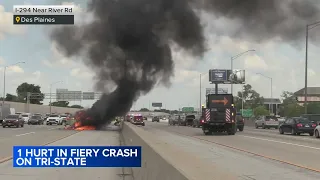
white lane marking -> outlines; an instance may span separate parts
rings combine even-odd
[[[10,129],[13,130],[22,130],[24,128],[16,128],[14,129]]]
[[[22,136],[32,134],[36,133],[34,132],[28,132],[30,133],[19,134],[15,136]]]
[[[285,134],[285,136],[278,133],[277,131],[273,132],[266,132],[268,133],[260,131],[259,133],[253,132],[250,133],[255,134],[262,134],[267,135],[265,134],[269,135],[271,134],[277,136],[277,137],[279,136],[287,138],[291,140],[299,140],[314,141],[320,142],[318,139],[311,137],[308,135],[292,136],[289,134]],[[248,132],[247,130],[246,132]]]
[[[59,129],[57,128],[49,128],[51,129],[47,129],[50,130]]]
[[[253,139],[266,141],[278,143],[283,144],[295,146],[307,148],[311,149],[320,150],[320,148],[309,146],[299,144],[284,142],[285,141],[280,141],[268,139],[261,138],[248,136],[240,135],[238,136],[240,136]]]

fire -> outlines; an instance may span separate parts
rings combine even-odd
[[[73,129],[81,131],[84,130],[93,130],[97,129],[93,126],[82,126],[80,122],[76,122],[74,126],[76,127]]]
[[[82,118],[86,118],[87,120],[90,119],[88,120],[92,119],[90,117],[86,117],[86,115],[84,111],[80,111],[75,115],[74,119],[77,121],[71,126],[73,127],[69,127],[65,129],[71,129],[80,131],[85,130],[96,130],[96,127],[92,126],[84,126],[81,124],[81,120]]]

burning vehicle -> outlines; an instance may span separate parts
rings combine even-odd
[[[71,125],[66,125],[65,129],[74,130],[96,130],[96,127],[91,125],[92,126],[87,125],[83,125],[82,122],[83,118],[84,119],[89,121],[92,120],[92,117],[88,116],[85,110],[82,110],[75,113],[74,117],[71,117],[67,118],[66,121],[69,123],[66,123]]]

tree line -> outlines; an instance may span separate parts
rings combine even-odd
[[[7,93],[4,100],[6,101],[13,102],[27,103],[27,96],[28,92],[31,93],[36,93],[41,95],[36,98],[30,98],[29,102],[31,103],[29,104],[36,104],[43,105],[42,101],[44,100],[45,96],[41,91],[41,87],[39,85],[31,84],[25,82],[21,84],[16,88],[16,94]],[[78,108],[82,109],[83,107],[79,105],[72,105],[70,106],[68,101],[57,101],[55,102],[51,102],[51,106],[61,107]],[[3,96],[2,98],[0,98],[1,102],[3,100]]]
[[[264,104],[264,97],[259,94],[250,84],[245,84],[243,87],[243,91],[238,91],[234,98],[234,103],[238,113],[242,108],[242,98],[243,100],[243,109],[252,109],[254,116],[266,115],[270,115],[270,111],[266,107]],[[283,117],[295,117],[304,114],[305,106],[299,104],[296,97],[293,92],[283,91],[280,98],[282,102],[279,106],[277,114]],[[307,105],[307,114],[320,114],[320,102],[308,102]],[[174,114],[180,113],[182,112],[178,110],[156,109],[155,112],[162,112]],[[147,108],[143,108],[139,110],[143,112],[151,111]],[[197,112],[192,112],[195,113]]]

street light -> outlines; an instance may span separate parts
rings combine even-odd
[[[24,64],[26,62],[18,62],[11,65],[7,66],[4,67],[4,74],[3,78],[4,76],[3,85],[3,99],[2,103],[4,106],[5,97],[6,97],[5,93],[6,89],[6,70],[9,66],[10,67],[20,64]]]
[[[244,84],[242,87],[242,103],[241,110],[242,108],[241,113],[243,116],[244,104],[244,93],[245,89],[244,88]]]
[[[270,94],[271,92],[271,100],[272,102],[273,94],[273,81],[272,77],[270,77],[260,73],[255,73],[257,74],[269,79],[270,79],[271,85]],[[270,111],[272,109],[272,113],[273,113],[273,103],[271,107],[272,107],[271,109],[270,107]]]
[[[49,105],[50,109],[50,115],[52,111],[51,106],[52,100],[51,102],[52,98],[52,85],[59,83],[62,83],[64,81],[57,81],[50,84],[50,101]]]
[[[318,26],[320,26],[320,21],[310,24],[306,25],[306,44],[305,61],[305,84],[304,97],[305,95],[304,100],[305,112],[307,115],[307,89],[308,73],[308,42],[309,30],[310,30]]]
[[[252,49],[250,50],[248,50],[238,54],[232,57],[231,58],[231,71],[233,71],[233,61],[243,55],[249,52],[252,52],[256,50]],[[231,81],[231,94],[233,94],[233,84]]]

